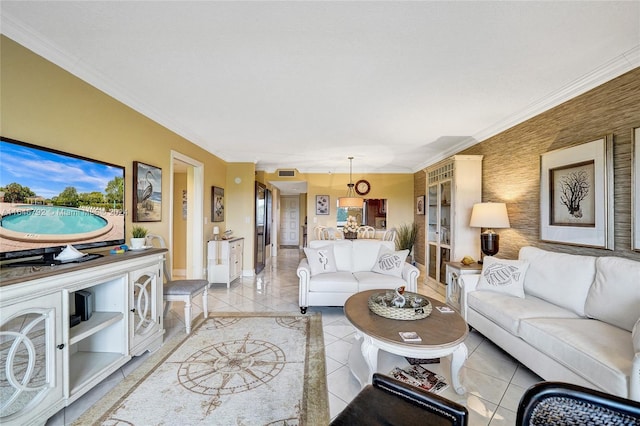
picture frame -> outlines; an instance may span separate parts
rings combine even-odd
[[[632,207],[631,228],[632,232],[631,245],[632,250],[640,251],[640,127],[632,128]]]
[[[614,243],[613,216],[613,135],[608,135],[599,139],[586,143],[548,152],[541,155],[540,166],[540,236],[543,241],[601,248],[613,250]]]
[[[224,194],[224,188],[213,186],[211,188],[211,222],[223,222],[225,217]]]
[[[316,215],[329,215],[330,213],[330,196],[328,195],[316,195]]]
[[[425,215],[425,195],[421,195],[416,198],[416,214],[419,215]]]
[[[162,220],[162,169],[139,161],[133,161],[133,222],[158,222]]]

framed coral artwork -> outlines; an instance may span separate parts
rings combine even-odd
[[[579,145],[548,152],[541,155],[540,196],[540,225],[541,239],[545,241],[603,248],[613,249],[613,175],[612,136],[607,136],[600,139]]]

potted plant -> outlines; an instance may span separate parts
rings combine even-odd
[[[132,227],[131,249],[135,250],[136,249],[140,249],[144,248],[147,234],[148,234],[148,230],[141,226],[135,226]]]
[[[407,262],[412,263],[412,257],[411,253],[417,238],[418,231],[418,227],[415,222],[410,224],[404,224],[397,227],[396,241],[396,250],[403,250],[408,249],[409,253],[407,257]]]

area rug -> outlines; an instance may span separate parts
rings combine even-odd
[[[328,425],[329,415],[321,316],[317,314],[275,313],[216,313],[196,325],[189,336],[182,334],[165,343],[161,348],[76,421],[73,425],[201,425]]]

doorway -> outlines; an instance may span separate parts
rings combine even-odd
[[[199,279],[204,277],[204,233],[203,229],[204,219],[203,211],[204,201],[204,168],[203,163],[175,151],[171,151],[170,192],[170,211],[169,248],[171,253],[185,253],[183,274],[189,279]],[[184,179],[184,191],[176,191],[176,183]],[[184,227],[176,225],[178,220],[184,220]]]

